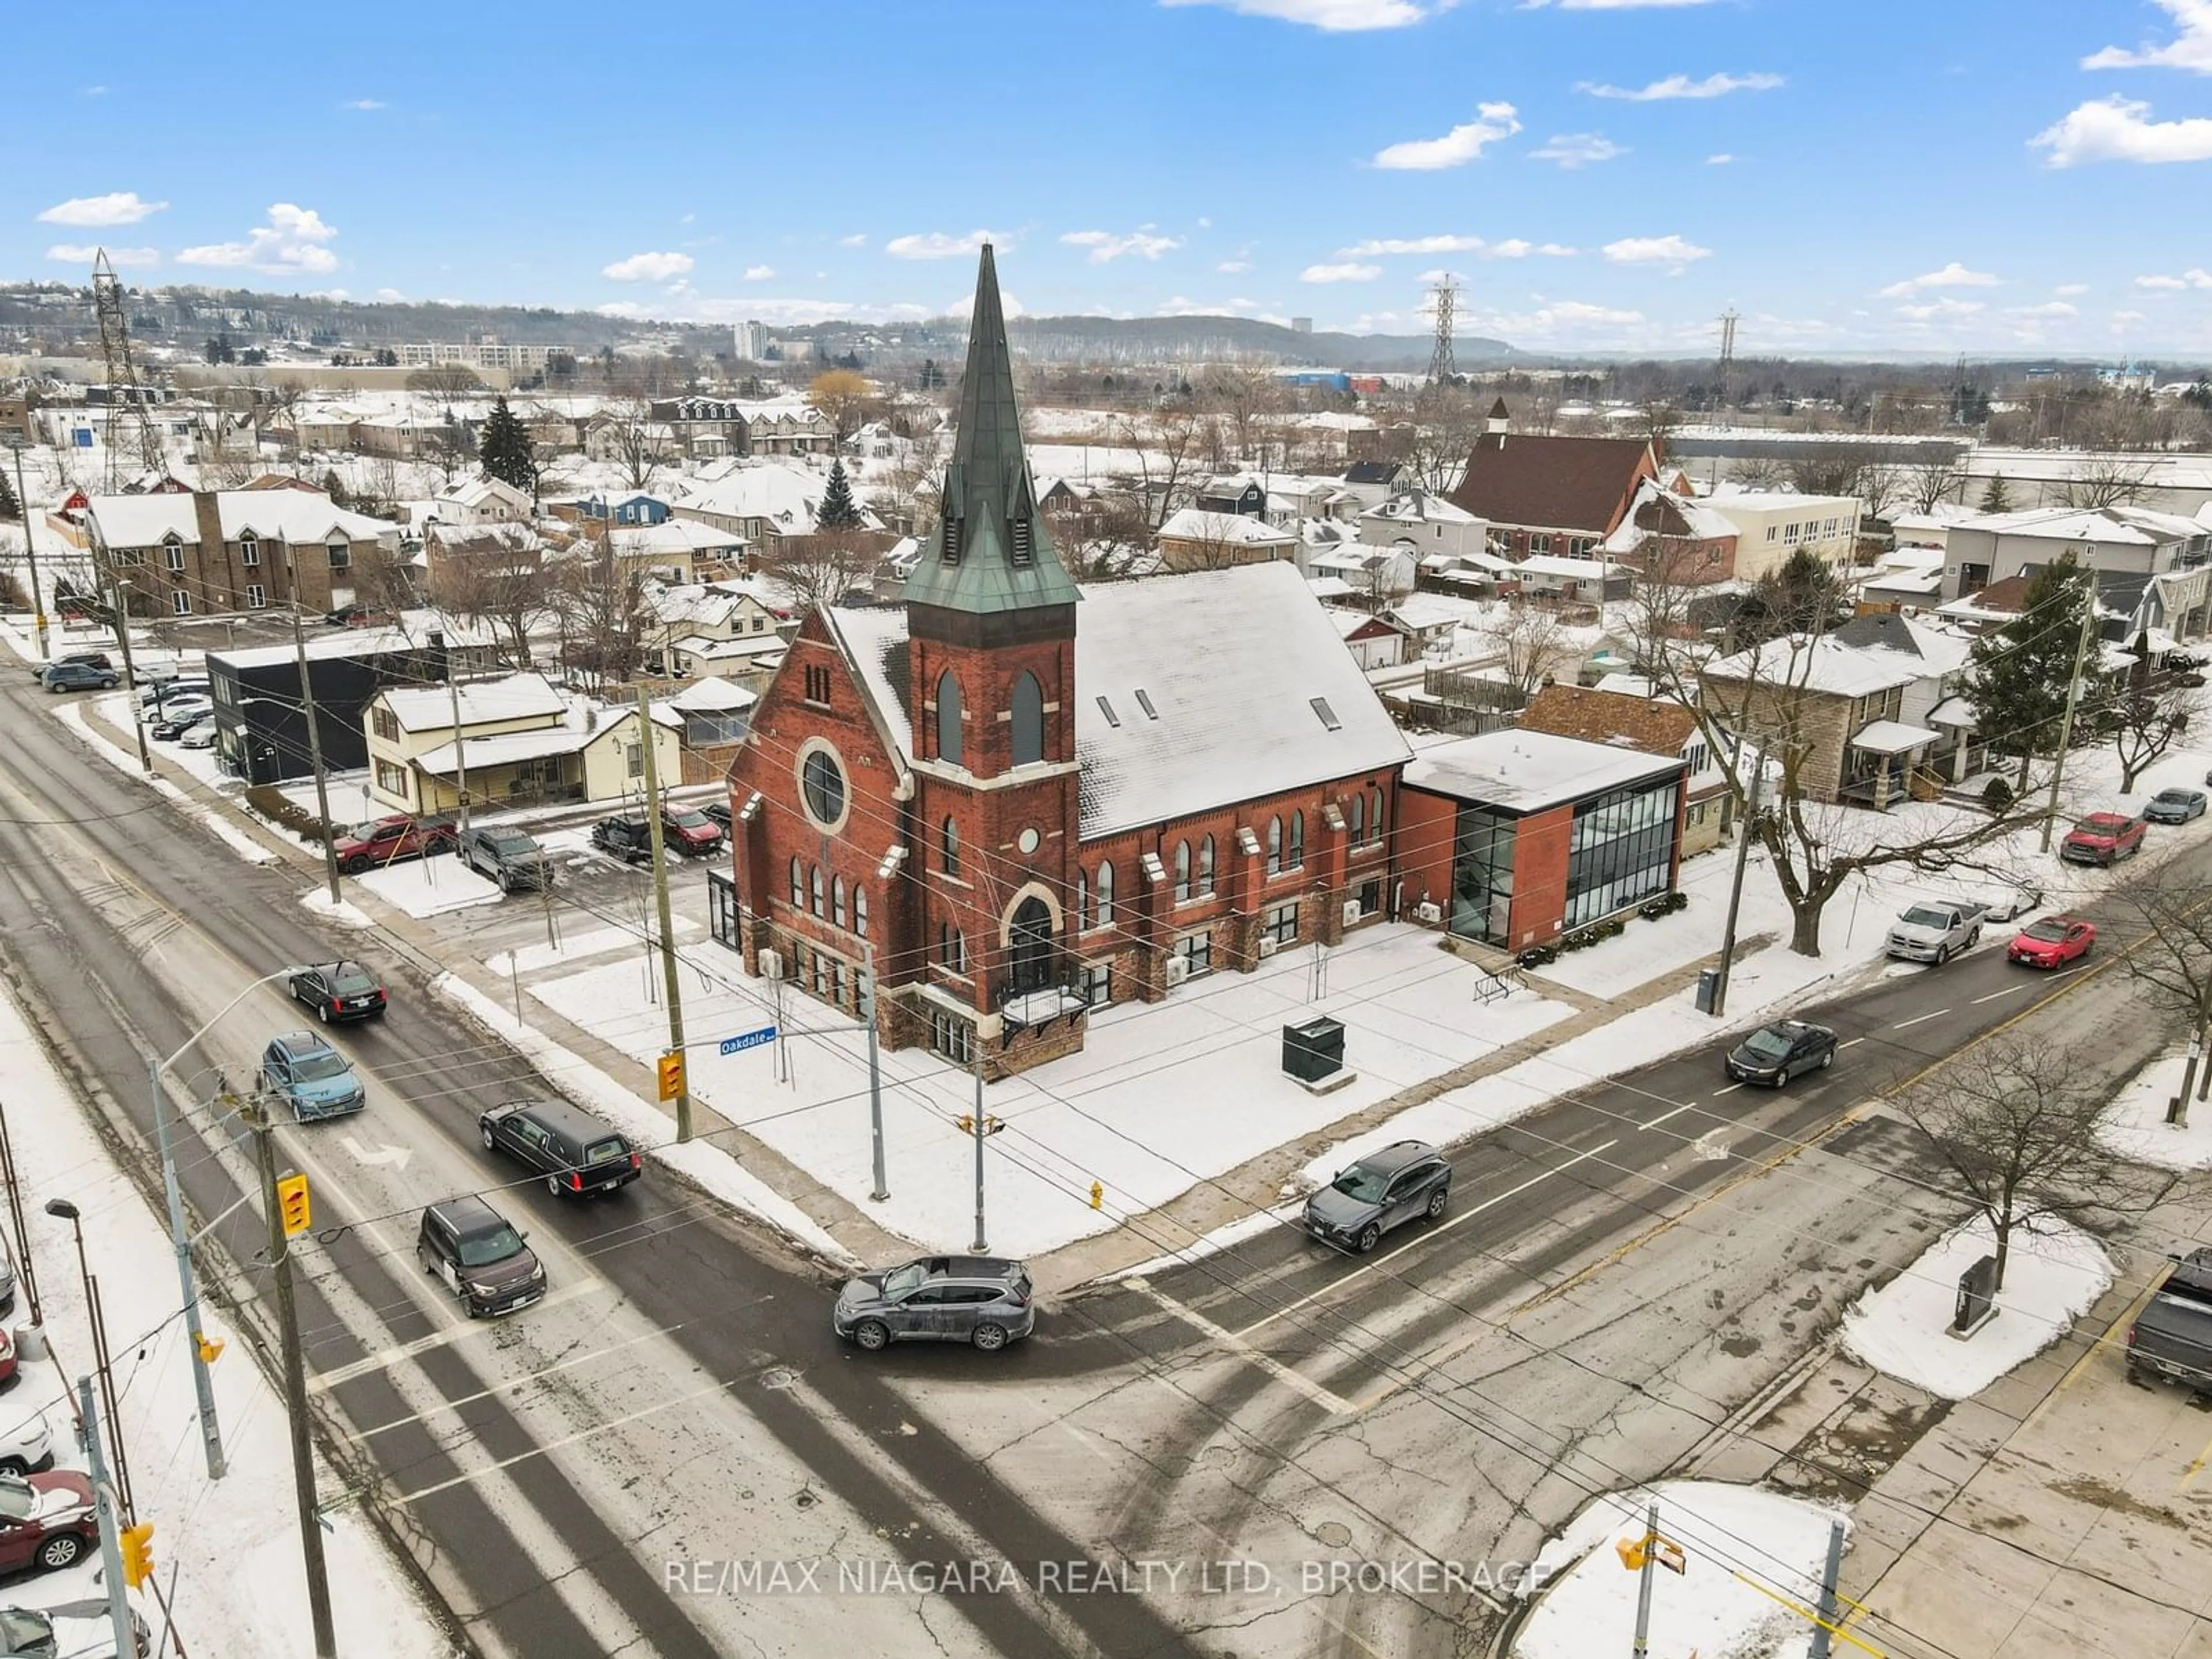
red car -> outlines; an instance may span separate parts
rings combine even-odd
[[[2142,819],[2122,812],[2103,811],[2092,813],[2080,820],[2064,837],[2059,852],[2063,860],[2110,866],[2140,851],[2147,826]]]
[[[63,1570],[98,1547],[99,1540],[93,1487],[84,1475],[70,1470],[24,1477],[0,1475],[0,1572]]]
[[[356,826],[337,835],[334,846],[340,869],[347,873],[356,873],[398,860],[453,851],[459,838],[453,824],[442,819],[420,819],[400,813]]]
[[[2008,946],[2008,961],[2047,969],[2056,969],[2085,957],[2095,944],[2096,930],[2094,923],[2065,915],[2042,919],[2019,933]]]
[[[723,844],[724,834],[722,827],[702,811],[675,806],[665,806],[662,814],[664,841],[667,848],[688,858],[714,854]]]

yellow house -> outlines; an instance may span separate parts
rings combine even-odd
[[[643,792],[644,757],[636,710],[581,703],[574,708],[542,675],[526,673],[453,686],[386,688],[363,715],[371,765],[370,794],[393,809],[423,814],[453,812],[461,805],[463,787],[474,808],[508,804],[615,801]],[[656,769],[665,787],[678,781],[681,765],[681,714],[656,712],[652,728]]]

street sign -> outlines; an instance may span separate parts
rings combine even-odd
[[[724,1039],[719,1043],[719,1054],[726,1055],[766,1044],[775,1040],[778,1034],[776,1026],[769,1026]]]

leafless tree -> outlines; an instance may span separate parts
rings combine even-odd
[[[460,364],[440,364],[415,370],[407,376],[404,384],[406,390],[448,397],[483,389],[483,382],[474,370]]]
[[[603,421],[597,435],[600,451],[617,469],[625,488],[636,492],[647,489],[655,475],[673,459],[666,427],[652,420],[650,402],[641,397],[611,399],[601,408]]]
[[[1897,1097],[1896,1108],[1927,1139],[1995,1237],[1995,1288],[2002,1289],[2014,1231],[2046,1218],[2080,1225],[2115,1212],[2138,1212],[2152,1206],[2179,1181],[2178,1175],[2154,1175],[2109,1150],[2100,1133],[2112,1099],[2109,1079],[2098,1074],[2082,1048],[2007,1034],[1987,1038],[1971,1055],[1946,1064],[1930,1079]]]
[[[1184,404],[1176,404],[1142,416],[1121,416],[1114,427],[1116,445],[1135,452],[1136,472],[1116,476],[1114,484],[1142,503],[1149,530],[1155,530],[1188,500],[1194,488],[1190,476],[1197,465],[1201,424],[1196,411]]]
[[[1504,679],[1525,697],[1531,696],[1576,654],[1562,611],[1541,602],[1516,599],[1492,611],[1478,630],[1496,646],[1501,655]]]
[[[474,446],[466,429],[459,421],[449,419],[421,433],[418,447],[422,458],[436,470],[443,483],[449,484],[474,464]]]
[[[1064,567],[1079,584],[1129,577],[1152,537],[1141,509],[1128,497],[1115,495],[1103,497],[1093,510],[1055,516],[1050,520],[1050,533]]]
[[[350,572],[356,605],[379,616],[396,615],[416,604],[417,595],[414,568],[406,554],[379,543],[364,543],[355,546]]]
[[[762,568],[791,592],[797,609],[803,612],[842,605],[849,592],[869,586],[873,580],[885,539],[882,535],[862,532],[824,532],[780,538],[760,558]]]
[[[931,489],[941,469],[941,443],[936,431],[915,437],[905,453],[879,470],[872,469],[868,475],[867,503],[887,523],[912,525],[916,533],[923,533],[933,526],[933,495]]]
[[[552,568],[545,594],[559,631],[562,665],[580,676],[595,690],[629,679],[637,670],[641,643],[637,578],[624,569],[606,533],[592,536]]]
[[[2147,667],[2151,649],[2147,640],[2139,638],[2135,648],[2142,660],[2132,680],[2124,679],[2103,708],[2097,711],[2097,723],[2112,733],[2123,772],[2120,786],[2123,793],[2134,790],[2140,777],[2187,733],[2199,702],[2198,691],[2181,683],[2179,677]]]
[[[1261,459],[1257,447],[1268,417],[1285,407],[1284,386],[1269,363],[1255,361],[1219,366],[1208,372],[1198,392],[1204,405],[1223,416],[1228,448],[1237,462],[1250,465]]]
[[[1905,493],[1907,482],[1900,469],[1892,465],[1871,463],[1861,470],[1857,478],[1856,492],[1865,506],[1869,517],[1886,520],[1893,509]]]
[[[451,538],[433,552],[428,591],[433,602],[445,612],[491,629],[496,637],[499,653],[509,667],[527,668],[532,661],[531,635],[554,618],[552,578],[544,567],[543,550],[536,547],[523,527],[501,526]]]
[[[1965,469],[1954,459],[1936,459],[1919,462],[1905,470],[1901,493],[1915,511],[1924,515],[1932,513],[1939,503],[1959,498],[1966,481]]]
[[[2169,1103],[2165,1121],[2185,1125],[2192,1090],[2199,1101],[2212,1092],[2212,1066],[2203,1064],[2212,1038],[2212,906],[2208,906],[2203,882],[2177,874],[2169,866],[2116,890],[2144,926],[2144,938],[2118,955],[2129,976],[2149,993],[2151,1000],[2189,1024],[2192,1034],[2180,1091]]]
[[[1779,459],[1770,456],[1752,456],[1735,462],[1730,468],[1731,480],[1746,489],[1764,491],[1779,489],[1790,481],[1789,470]]]
[[[2080,465],[2059,490],[2062,504],[2077,509],[2094,510],[2133,501],[2142,493],[2152,475],[2152,465],[2121,456],[2098,455],[2088,458]]]
[[[867,420],[880,401],[875,388],[861,374],[848,369],[829,369],[816,376],[807,389],[806,398],[831,424],[836,443],[841,444]]]
[[[1478,396],[1464,388],[1445,386],[1425,387],[1415,401],[1407,459],[1419,486],[1436,493],[1447,493],[1458,486],[1477,437],[1484,431],[1485,417]]]

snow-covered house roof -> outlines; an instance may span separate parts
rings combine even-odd
[[[1425,632],[1451,627],[1478,625],[1487,612],[1481,603],[1450,596],[1416,591],[1390,605],[1385,614],[1409,629]]]
[[[1598,744],[1515,726],[1425,747],[1405,766],[1401,784],[1459,799],[1475,801],[1527,814],[1682,771],[1683,761],[1609,744]]]
[[[1738,526],[1720,511],[1666,489],[1655,477],[1641,480],[1626,514],[1601,545],[1605,553],[1619,555],[1633,554],[1651,538],[1668,538],[1679,540],[1714,541],[1734,539],[1739,534]]]
[[[1187,507],[1172,514],[1157,533],[1160,540],[1184,540],[1239,546],[1290,546],[1299,538],[1255,517],[1206,511]]]
[[[1905,685],[1927,676],[1929,671],[1917,656],[1895,650],[1853,647],[1832,635],[1809,636],[1800,635],[1767,641],[1757,648],[1720,658],[1707,665],[1705,674],[1717,680],[1756,683],[1781,689],[1802,690],[1825,695],[1856,698]]]
[[[380,540],[398,536],[398,525],[338,507],[319,491],[289,490],[226,490],[215,493],[218,518],[224,539],[232,540],[249,533],[264,540],[318,544],[339,533],[352,540]],[[104,545],[112,548],[153,547],[173,535],[181,544],[198,544],[200,529],[193,495],[172,492],[150,495],[93,497],[87,510]]]
[[[1294,566],[1273,562],[1095,586],[1084,595],[1077,642],[1075,716],[1081,837],[1089,839],[1403,762],[1411,750]],[[902,767],[912,760],[906,617],[901,607],[827,608],[824,623],[856,672],[873,720]]]
[[[532,505],[529,495],[503,480],[483,473],[473,478],[453,481],[434,496],[434,505],[475,511],[495,501],[527,512]]]
[[[1362,520],[1374,519],[1400,525],[1417,524],[1471,526],[1483,522],[1480,518],[1440,495],[1415,488],[1398,493],[1360,514]]]
[[[568,703],[542,674],[524,672],[495,680],[465,683],[457,687],[462,727],[532,718],[561,718],[567,713]],[[454,690],[444,685],[418,688],[386,688],[379,697],[404,730],[419,731],[454,725]]]
[[[757,519],[773,526],[780,534],[810,534],[815,527],[815,514],[827,483],[825,475],[773,461],[747,460],[684,487],[673,500],[678,511],[703,512],[730,519]],[[881,522],[865,507],[860,508],[864,528],[879,529]]]
[[[744,537],[713,527],[696,520],[671,519],[654,526],[614,530],[611,543],[616,552],[627,556],[686,558],[696,554],[719,554],[743,550],[749,544]]]
[[[750,708],[758,702],[757,694],[721,677],[711,677],[696,681],[664,701],[663,706],[687,714],[704,714],[734,712]]]

